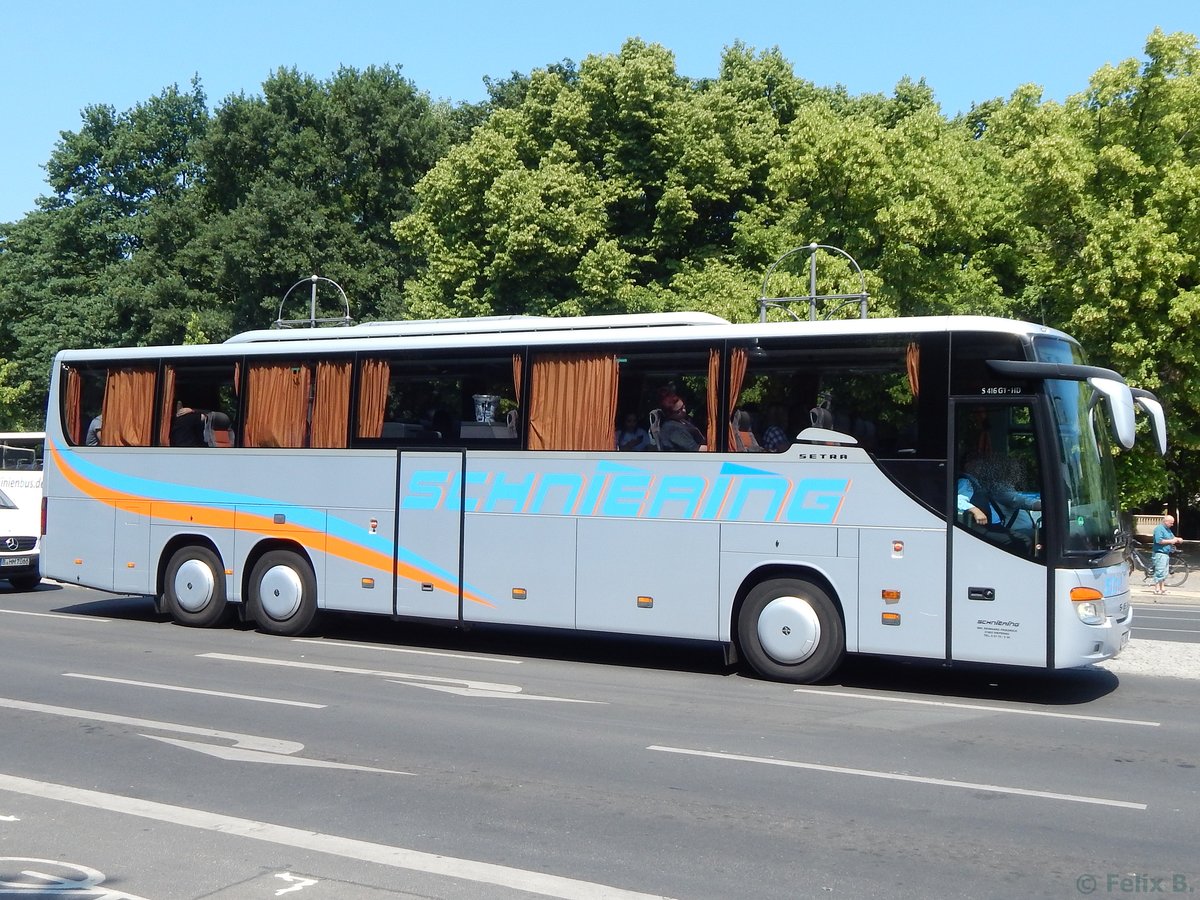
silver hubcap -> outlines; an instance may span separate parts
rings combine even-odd
[[[188,559],[177,570],[174,577],[173,590],[179,604],[184,610],[193,613],[203,610],[211,601],[215,592],[215,583],[213,571],[206,563],[198,559]]]
[[[299,575],[293,568],[283,565],[277,565],[266,571],[259,582],[259,597],[262,608],[266,614],[276,621],[286,621],[299,610],[303,597],[303,584]]]
[[[797,664],[809,658],[816,650],[820,643],[821,635],[820,621],[816,612],[807,600],[793,596],[784,596],[772,600],[765,606],[757,621],[757,634],[762,647],[771,658],[782,664]]]

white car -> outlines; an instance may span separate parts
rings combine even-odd
[[[0,490],[0,580],[8,580],[16,590],[27,591],[35,589],[41,580],[39,551],[40,547],[40,510],[31,515],[30,511],[20,509],[6,493]]]

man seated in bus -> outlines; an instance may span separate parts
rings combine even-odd
[[[708,450],[705,437],[688,416],[686,407],[682,398],[672,390],[668,389],[662,393],[660,400],[661,420],[658,437],[660,450],[691,452]]]
[[[1029,512],[1041,510],[1041,499],[1036,493],[1018,491],[1014,483],[1014,461],[998,455],[975,455],[968,458],[956,483],[956,509],[965,524],[980,528],[988,539],[998,543],[1028,548],[1032,545],[1034,524]]]
[[[642,451],[652,449],[652,444],[648,433],[641,425],[635,412],[629,412],[624,417],[622,427],[616,431],[616,448],[621,451]]]
[[[102,415],[97,415],[92,419],[86,432],[85,443],[88,446],[99,446],[101,442]]]
[[[177,447],[201,447],[206,446],[204,431],[205,427],[205,413],[179,403],[170,427],[169,440],[170,446]]]

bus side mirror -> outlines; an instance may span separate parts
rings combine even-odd
[[[1126,383],[1107,378],[1099,377],[1088,377],[1087,382],[1108,401],[1111,417],[1113,436],[1122,449],[1131,449],[1135,442],[1134,404],[1132,392]]]
[[[1139,389],[1131,389],[1136,404],[1144,409],[1151,416],[1151,430],[1160,454],[1165,456],[1167,448],[1165,413],[1161,403],[1152,393]]]

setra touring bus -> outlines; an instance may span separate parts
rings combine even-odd
[[[1072,337],[1047,327],[985,317],[941,317],[734,325],[709,314],[667,313],[566,318],[524,316],[361,324],[248,332],[219,345],[63,351],[54,362],[46,434],[43,568],[54,579],[114,592],[150,595],[179,625],[216,626],[235,614],[266,632],[290,636],[311,630],[319,613],[340,610],[469,626],[484,623],[713,641],[765,678],[803,683],[824,679],[851,653],[1063,669],[1115,657],[1129,638],[1132,616],[1112,452],[1134,445],[1136,406],[1149,411],[1152,437],[1166,450],[1162,406],[1109,370],[1089,366]],[[617,424],[636,421],[645,433],[645,450],[617,449]]]

